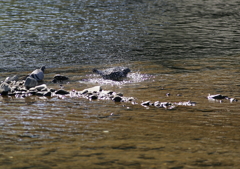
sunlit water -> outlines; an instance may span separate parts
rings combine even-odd
[[[23,1],[1,2],[0,29],[0,61],[1,80],[16,74],[23,76],[43,65],[47,66],[44,82],[49,88],[81,91],[83,89],[99,85],[105,90],[110,90],[121,93],[127,97],[135,97],[135,102],[114,103],[110,100],[90,100],[78,97],[40,97],[36,96],[26,97],[0,97],[1,108],[0,113],[0,168],[22,169],[27,168],[178,168],[239,168],[240,164],[239,136],[240,126],[239,102],[221,101],[209,101],[206,97],[210,94],[220,94],[239,99],[240,86],[239,69],[240,57],[239,44],[239,1],[178,1],[87,1]],[[104,80],[98,75],[91,73],[94,67],[102,69],[113,66],[128,66],[131,70],[126,79],[120,82]],[[148,107],[140,106],[143,101],[181,102],[190,100],[196,102],[196,106],[178,106],[171,110],[152,106]],[[69,77],[69,81],[59,85],[51,82],[55,74],[61,74]]]

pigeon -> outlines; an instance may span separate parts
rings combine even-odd
[[[38,81],[38,82],[43,80],[44,76],[44,74],[45,66],[43,66],[39,69],[37,69],[32,72],[28,77],[32,77],[33,78],[37,81]]]
[[[115,67],[107,69],[101,71],[96,69],[95,67],[93,70],[93,72],[99,74],[104,78],[102,79],[107,79],[117,81],[122,81],[124,77],[125,78],[126,78],[128,73],[130,72],[130,69],[126,67]]]

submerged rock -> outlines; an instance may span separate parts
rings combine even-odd
[[[67,91],[62,89],[60,89],[56,91],[55,94],[65,95],[71,93]]]
[[[55,78],[51,81],[54,83],[56,83],[64,81],[69,80],[69,78],[65,76],[58,74],[57,74],[53,77]]]

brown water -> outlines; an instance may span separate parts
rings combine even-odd
[[[100,85],[105,90],[111,90],[122,93],[126,96],[136,98],[136,103],[115,103],[109,100],[89,100],[82,98],[60,97],[37,97],[33,96],[24,98],[8,97],[0,97],[0,169],[22,169],[35,168],[39,169],[62,168],[170,168],[174,169],[187,168],[240,168],[240,121],[239,102],[230,103],[227,99],[220,102],[212,102],[207,99],[208,94],[220,94],[239,99],[240,83],[239,72],[240,55],[239,46],[239,2],[234,0],[225,2],[219,1],[178,1],[88,1],[28,1],[21,1],[1,2],[1,28],[0,32],[1,44],[0,54],[1,64],[1,80],[16,74],[23,76],[44,64],[47,68],[44,81],[48,87],[59,89],[60,85],[51,83],[53,76],[59,73],[69,77],[70,81],[63,85],[64,89],[79,91],[89,87]],[[127,79],[122,82],[114,82],[103,80],[97,75],[91,73],[92,67],[103,68],[126,65],[132,70]],[[187,107],[179,106],[170,110],[162,108],[148,107],[141,107],[140,103],[147,100],[177,102],[190,100],[196,102],[196,106]],[[170,96],[165,95],[170,92]]]

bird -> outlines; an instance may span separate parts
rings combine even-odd
[[[130,71],[130,69],[126,67],[115,67],[107,69],[101,71],[96,69],[96,68],[93,69],[93,73],[96,73],[102,76],[104,78],[102,79],[107,79],[117,81],[122,81],[125,77],[126,79],[127,75]]]
[[[32,77],[33,78],[37,81],[38,81],[38,82],[43,80],[44,76],[44,71],[46,67],[44,66],[43,66],[39,69],[34,70],[31,74],[30,73],[28,77]]]

